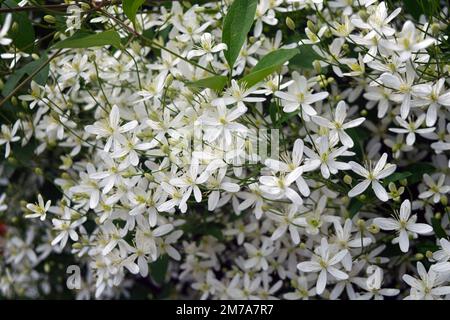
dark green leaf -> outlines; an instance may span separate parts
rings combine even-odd
[[[210,88],[217,91],[222,91],[226,84],[227,84],[228,78],[224,76],[213,76],[208,78],[200,79],[200,80],[188,83],[188,85],[192,87],[203,88]]]
[[[151,275],[152,279],[158,283],[160,284],[164,283],[165,278],[166,276],[169,263],[169,257],[166,255],[162,255],[164,256],[160,256],[158,260],[154,262],[150,265]]]
[[[364,203],[360,201],[356,198],[352,198],[348,207],[349,217],[352,218],[359,212],[364,205]]]
[[[43,53],[40,59],[31,62],[27,64],[21,68],[15,71],[7,80],[2,91],[3,96],[6,96],[13,91],[22,78],[26,75],[30,75],[37,69],[47,61],[47,54]],[[41,71],[34,76],[33,80],[40,85],[44,85],[47,81],[48,76],[49,72],[49,64],[41,70]]]
[[[246,83],[247,87],[251,87],[261,81],[274,72],[286,62],[298,54],[299,50],[295,48],[296,49],[279,49],[275,51],[271,52],[262,58],[255,67],[251,70],[249,74],[242,78],[240,81]]]
[[[299,49],[300,49],[300,53],[293,57],[290,62],[289,67],[295,69],[312,69],[314,65],[312,65],[314,60],[319,60],[320,56],[312,49],[312,45],[301,45]]]
[[[13,40],[13,44],[21,51],[29,53],[33,52],[34,47],[33,43],[35,39],[35,33],[34,28],[32,24],[32,20],[28,16],[28,12],[14,12],[12,15],[12,21],[17,24],[17,28],[11,28],[9,31],[8,36]],[[14,0],[8,0],[3,3],[3,7],[8,8],[12,8],[18,6]]]
[[[442,227],[441,225],[441,221],[440,219],[432,218],[431,221],[432,221],[432,225],[434,232],[438,238],[446,238],[447,236],[446,232],[445,231]]]
[[[123,11],[130,21],[135,22],[136,14],[138,10],[142,5],[145,1],[146,0],[124,0],[122,1],[123,5]]]
[[[224,21],[222,36],[222,41],[226,44],[228,48],[225,52],[225,57],[231,69],[233,67],[236,60],[245,41],[253,23],[255,16],[258,0],[235,0],[230,7]]]
[[[385,178],[383,181],[383,182],[386,186],[388,183],[398,181],[406,178],[412,175],[412,173],[407,171],[405,172],[400,172],[394,173],[391,175]]]
[[[415,163],[411,165],[410,165],[405,168],[405,170],[412,173],[412,174],[408,179],[408,183],[411,184],[418,183],[416,182],[422,181],[423,177],[424,174],[428,174],[432,173],[436,170],[435,167],[428,163]]]
[[[94,34],[81,33],[77,33],[70,37],[55,44],[53,48],[86,48],[100,46],[108,45],[112,45],[116,47],[120,47],[121,43],[119,34],[113,30],[106,31]]]

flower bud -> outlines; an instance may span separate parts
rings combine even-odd
[[[429,250],[427,250],[425,255],[426,255],[427,258],[430,259],[433,257],[433,252]]]
[[[436,212],[434,215],[434,219],[439,220],[442,218],[442,214],[440,212]]]
[[[310,20],[307,21],[307,26],[310,31],[314,33],[316,33],[316,27],[314,23]]]
[[[285,21],[286,25],[290,30],[295,31],[296,26],[295,25],[294,21],[289,17],[288,18],[287,16]]]
[[[45,21],[50,24],[54,24],[56,21],[55,17],[51,15],[46,15],[43,17],[44,21]]]
[[[14,95],[11,99],[11,101],[12,105],[16,107],[17,105],[18,107],[18,101],[16,97]]]
[[[440,201],[443,206],[447,206],[448,204],[448,199],[446,195],[442,195],[440,198]]]
[[[345,175],[343,179],[344,183],[345,183],[349,185],[353,184],[352,183],[352,177],[348,175]]]
[[[313,63],[314,70],[319,74],[321,74],[322,69],[321,66],[320,61],[318,60],[314,60]]]
[[[72,246],[73,249],[77,249],[78,250],[82,248],[82,245],[81,244],[77,242],[78,243],[74,243]]]
[[[43,172],[41,168],[37,167],[35,168],[34,169],[34,173],[39,176],[42,176],[43,174]]]
[[[10,30],[13,32],[17,32],[19,27],[18,23],[15,21],[14,21],[12,25]]]
[[[416,253],[415,255],[415,259],[418,260],[422,260],[424,257],[425,256],[421,253]]]

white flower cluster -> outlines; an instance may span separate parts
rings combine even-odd
[[[0,296],[36,296],[62,291],[65,280],[52,279],[53,271],[74,263],[82,268],[82,287],[74,291],[77,298],[128,297],[134,285],[145,285],[154,298],[170,285],[172,297],[223,299],[384,299],[437,299],[450,298],[450,233],[448,197],[450,190],[450,100],[449,65],[441,54],[447,50],[448,7],[434,17],[416,19],[399,8],[389,8],[385,1],[367,0],[258,0],[254,23],[232,67],[227,56],[233,49],[222,36],[223,21],[233,1],[189,5],[176,1],[139,12],[133,24],[118,5],[109,4],[92,16],[81,6],[69,6],[66,29],[58,36],[67,39],[88,23],[102,30],[118,30],[123,45],[63,50],[51,60],[48,80],[44,85],[33,79],[28,93],[22,92],[12,105],[23,110],[11,123],[2,123],[0,141],[5,155],[1,185],[20,185],[19,189],[5,188],[0,207],[5,233],[0,228]],[[267,56],[275,51],[297,49],[301,52],[253,85],[249,74]],[[9,52],[15,51],[7,37],[11,21],[8,15],[0,32],[0,44]],[[225,80],[224,86],[201,85],[203,79]],[[59,257],[66,257],[65,264],[59,267],[52,262]],[[155,274],[162,269],[164,277],[158,280]]]

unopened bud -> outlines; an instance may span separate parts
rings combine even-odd
[[[51,15],[46,15],[43,17],[44,21],[45,21],[50,24],[54,24],[56,21],[55,17]]]
[[[288,18],[287,16],[285,21],[286,25],[290,30],[295,31],[296,26],[295,25],[294,21],[289,17]]]
[[[19,27],[18,23],[15,21],[14,21],[12,25],[10,30],[13,32],[17,32]]]
[[[34,169],[34,173],[37,175],[42,176],[43,174],[43,172],[41,168],[37,167],[35,168]]]
[[[440,212],[436,212],[434,215],[434,219],[439,220],[443,217],[442,216]]]
[[[424,257],[425,256],[421,253],[416,253],[415,255],[415,259],[418,260],[422,260]]]
[[[359,196],[358,195],[358,199],[361,201],[365,201],[367,197],[365,197],[367,196],[363,194]]]
[[[443,206],[447,206],[448,202],[448,199],[446,195],[442,195],[440,199],[440,201]]]
[[[407,186],[408,184],[408,182],[406,178],[405,179],[401,179],[400,182],[401,185],[403,186]]]
[[[169,74],[166,78],[165,83],[168,88],[172,83],[174,79],[173,75],[171,74]]]
[[[429,260],[430,259],[433,257],[433,252],[429,250],[427,250],[426,252],[426,256]]]
[[[321,66],[320,61],[316,60],[314,60],[313,63],[314,70],[319,74],[321,74],[322,69]]]
[[[365,221],[363,219],[359,219],[356,224],[357,224],[358,228],[362,230],[363,229],[365,228]]]
[[[79,3],[80,6],[83,11],[89,11],[91,8],[89,4],[84,2]]]
[[[40,58],[38,54],[34,53],[31,55],[31,56],[33,60],[39,60]]]
[[[82,248],[82,245],[81,244],[77,242],[78,243],[74,243],[72,246],[73,249],[77,249],[78,250]]]
[[[16,97],[14,95],[11,99],[11,101],[12,105],[16,107],[17,105],[18,107],[18,101]]]
[[[352,183],[352,177],[348,175],[345,175],[343,179],[344,183],[345,183],[349,185],[353,184]]]
[[[316,33],[316,28],[314,23],[310,20],[307,21],[307,26],[310,31],[314,33]]]

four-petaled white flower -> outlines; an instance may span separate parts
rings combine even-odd
[[[317,279],[316,288],[317,294],[321,294],[324,290],[327,283],[327,275],[328,273],[338,280],[344,280],[348,278],[348,275],[344,272],[338,269],[336,266],[345,256],[349,250],[344,249],[336,252],[328,243],[327,238],[322,238],[320,247],[318,248],[318,252],[313,256],[311,261],[303,262],[299,263],[297,266],[298,269],[303,272],[320,272]]]
[[[33,213],[24,215],[27,218],[34,218],[39,217],[41,221],[44,221],[46,217],[46,214],[49,209],[51,204],[51,200],[48,200],[45,204],[41,194],[39,194],[38,197],[38,203],[34,204],[27,204],[26,207],[29,210],[33,212]]]
[[[362,193],[371,185],[374,192],[378,199],[385,202],[389,199],[389,197],[386,191],[382,185],[381,186],[380,180],[387,177],[393,173],[396,169],[396,165],[386,163],[387,159],[387,155],[385,152],[378,161],[374,167],[372,167],[372,163],[369,163],[369,168],[367,169],[363,167],[359,164],[355,162],[351,161],[349,163],[353,171],[366,179],[359,183],[348,192],[348,197],[354,197]]]
[[[417,219],[417,215],[411,215],[411,204],[409,200],[405,200],[401,205],[400,209],[400,213],[398,217],[394,218],[375,218],[373,223],[382,229],[390,231],[393,230],[397,231],[399,233],[398,238],[400,248],[402,252],[408,252],[409,246],[409,237],[408,232],[420,234],[430,234],[433,230],[433,228],[427,224],[421,223],[416,223]]]

